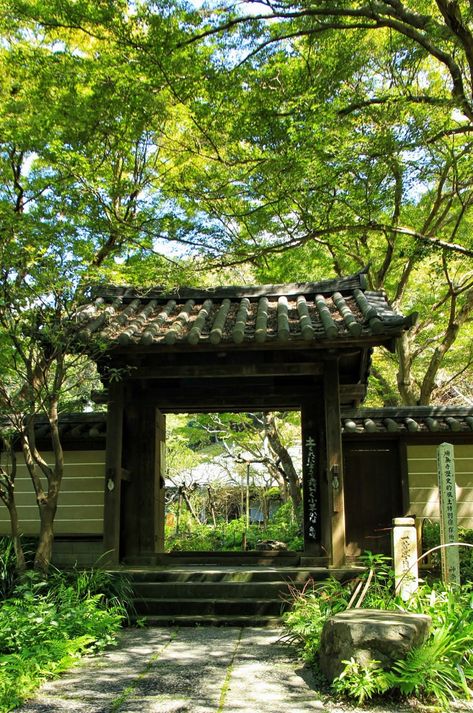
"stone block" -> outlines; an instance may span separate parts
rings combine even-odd
[[[381,666],[387,670],[396,660],[405,658],[409,651],[423,643],[429,631],[431,620],[430,616],[396,611],[365,609],[354,609],[339,613],[326,621],[322,633],[320,651],[320,666],[323,673],[330,682],[342,673],[345,665],[343,661],[353,658],[361,664],[368,665],[372,661],[379,661]]]

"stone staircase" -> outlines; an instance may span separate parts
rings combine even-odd
[[[356,571],[344,569],[336,570],[303,562],[297,553],[222,553],[210,553],[206,556],[189,553],[178,553],[167,559],[166,564],[129,566],[125,570],[132,580],[134,593],[134,606],[137,618],[144,620],[149,625],[160,626],[173,625],[192,626],[196,625],[267,626],[279,623],[282,613],[291,606],[291,591],[302,589],[309,580],[323,581],[329,574],[341,579],[356,575]]]

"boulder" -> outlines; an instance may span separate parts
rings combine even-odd
[[[342,612],[328,619],[323,626],[319,656],[321,670],[330,682],[342,673],[345,665],[343,661],[353,658],[361,664],[368,665],[372,661],[379,661],[381,667],[387,669],[397,660],[405,658],[408,652],[422,643],[427,636],[432,619],[426,615],[384,610],[364,609],[355,609]]]

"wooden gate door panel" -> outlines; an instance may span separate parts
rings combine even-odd
[[[346,443],[344,448],[346,528],[346,556],[359,556],[365,549],[374,553],[391,554],[391,531],[392,519],[402,515],[402,495],[399,450],[396,442],[379,442],[371,446]]]

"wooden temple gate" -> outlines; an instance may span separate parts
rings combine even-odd
[[[80,336],[90,344],[96,339],[107,345],[97,362],[106,389],[108,410],[104,512],[104,548],[110,563],[159,560],[164,547],[164,484],[165,412],[231,412],[260,410],[301,410],[303,450],[304,556],[335,567],[344,564],[346,536],[341,418],[341,408],[356,408],[365,396],[371,350],[378,344],[394,350],[395,339],[412,324],[412,318],[394,314],[382,292],[368,292],[363,272],[354,276],[322,282],[241,288],[229,287],[206,290],[182,288],[171,295],[156,289],[139,291],[128,288],[97,289],[77,316]]]

